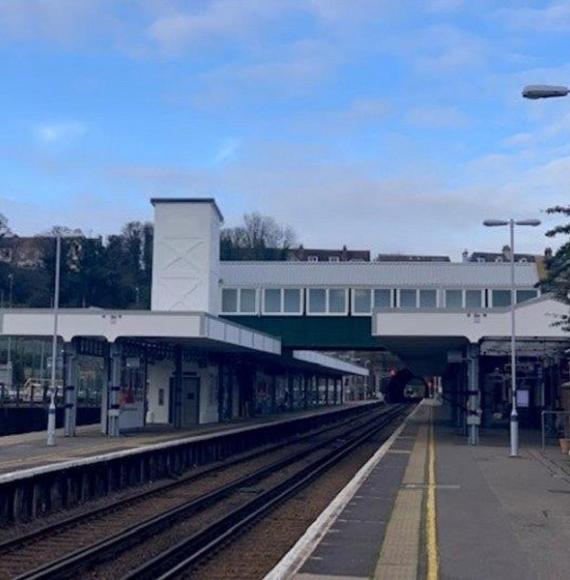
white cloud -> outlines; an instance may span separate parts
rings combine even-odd
[[[34,134],[39,141],[47,144],[64,143],[74,140],[83,136],[87,133],[87,127],[85,124],[78,122],[61,122],[57,123],[45,123],[36,125],[33,129]]]
[[[84,41],[86,37],[99,33],[104,29],[108,32],[117,22],[113,17],[111,0],[1,0],[0,5],[0,38],[5,41],[10,39],[21,40],[42,40],[63,44],[73,42]]]
[[[464,30],[448,26],[438,26],[429,28],[426,32],[411,40],[415,65],[420,72],[435,74],[447,73],[477,66],[484,63],[489,52],[487,43],[477,36]]]
[[[509,148],[525,147],[531,145],[533,142],[533,134],[526,132],[521,132],[510,136],[502,141],[502,145]]]
[[[158,18],[148,27],[148,35],[157,45],[161,51],[168,53],[175,53],[195,44],[203,44],[214,45],[221,40],[229,41],[243,40],[264,32],[268,24],[276,21],[286,13],[294,9],[293,5],[283,0],[244,0],[228,2],[224,0],[214,0],[204,5],[202,10],[182,10]]]
[[[233,158],[239,148],[240,144],[240,140],[235,138],[227,138],[221,145],[215,155],[213,161],[214,164],[217,165],[221,164]]]
[[[466,0],[431,0],[427,6],[428,11],[435,12],[444,12],[453,11],[458,9],[464,6]]]
[[[409,112],[406,117],[407,122],[415,126],[423,128],[457,128],[462,127],[468,124],[468,117],[456,107],[416,107]]]
[[[570,30],[570,4],[567,2],[554,2],[544,7],[528,8],[519,7],[515,8],[498,10],[497,16],[508,26],[513,28],[544,32],[548,31],[555,32],[565,32]]]

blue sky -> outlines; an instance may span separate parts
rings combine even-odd
[[[547,227],[554,221],[541,212],[551,204],[568,203],[570,178],[570,99],[529,102],[519,97],[522,85],[532,83],[570,84],[570,2],[487,0],[132,0],[0,0],[0,209],[19,233],[33,233],[57,224],[82,227],[86,232],[112,233],[130,219],[152,219],[149,196],[216,196],[229,226],[237,223],[244,212],[261,211],[293,226],[304,244],[332,247],[344,244],[386,252],[449,253],[457,259],[463,249],[500,249],[508,232],[481,228],[485,217],[542,217]],[[519,235],[519,249],[539,252],[548,244],[542,228]]]

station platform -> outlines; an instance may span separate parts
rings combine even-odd
[[[482,432],[479,446],[467,446],[466,437],[451,425],[448,408],[426,399],[408,419],[378,451],[312,525],[266,579],[327,580],[378,578],[383,580],[448,579],[484,579],[519,580],[568,578],[570,569],[570,459],[554,448],[540,451],[536,435],[522,439],[520,458],[509,458],[508,432]]]
[[[57,429],[56,447],[46,447],[46,432],[37,432],[0,437],[0,483],[18,476],[18,478],[55,468],[59,470],[72,466],[88,463],[106,461],[159,447],[163,448],[183,443],[199,442],[219,436],[243,433],[269,426],[276,426],[303,419],[337,413],[343,410],[377,404],[377,400],[346,403],[342,405],[315,408],[223,423],[204,424],[188,430],[175,429],[167,425],[150,425],[144,429],[126,433],[119,437],[109,437],[100,433],[99,425],[78,427],[76,437],[63,437],[63,429]]]

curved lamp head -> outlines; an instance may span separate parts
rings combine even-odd
[[[522,95],[524,98],[536,100],[536,99],[547,98],[563,97],[568,95],[570,91],[568,87],[563,86],[545,85],[530,85],[523,88]]]
[[[483,225],[490,227],[504,226],[509,224],[509,221],[505,220],[488,219],[483,222]]]
[[[525,226],[531,226],[535,227],[540,225],[541,221],[537,219],[529,219],[525,220],[519,220],[515,222],[516,225]]]

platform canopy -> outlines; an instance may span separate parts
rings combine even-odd
[[[316,351],[300,350],[292,350],[292,358],[298,361],[303,362],[312,367],[314,366],[321,367],[329,372],[342,375],[353,375],[365,377],[369,377],[369,372],[366,368],[348,362]]]
[[[373,314],[372,323],[372,335],[378,338],[382,345],[415,367],[436,366],[440,372],[447,361],[447,352],[454,350],[459,350],[470,344],[480,344],[489,340],[503,340],[511,336],[511,320],[510,307],[489,309],[417,309],[413,310],[395,309],[390,310],[376,309]],[[516,335],[518,340],[566,341],[570,344],[570,335],[557,324],[570,312],[568,306],[548,295],[544,295],[538,298],[516,305]]]
[[[203,312],[170,312],[88,309],[62,309],[58,316],[58,335],[64,342],[70,342],[74,339],[98,339],[114,342],[120,339],[150,345],[169,345],[211,353],[224,353],[242,357],[244,361],[255,361],[269,364],[284,370],[296,370],[337,377],[348,375],[368,376],[368,369],[313,351],[288,351],[283,354],[280,339],[267,334]],[[52,309],[10,309],[0,314],[0,336],[17,336],[34,338],[49,337],[53,336],[54,316]]]
[[[281,355],[281,341],[277,338],[202,312],[164,312],[90,309],[63,309],[58,314],[58,334],[64,341],[68,342],[75,338],[101,338],[113,343],[116,339],[169,340],[178,344],[210,348],[214,350],[246,350],[277,355]],[[54,315],[52,310],[42,309],[15,309],[4,312],[0,317],[0,335],[39,337],[52,336],[54,327]]]

